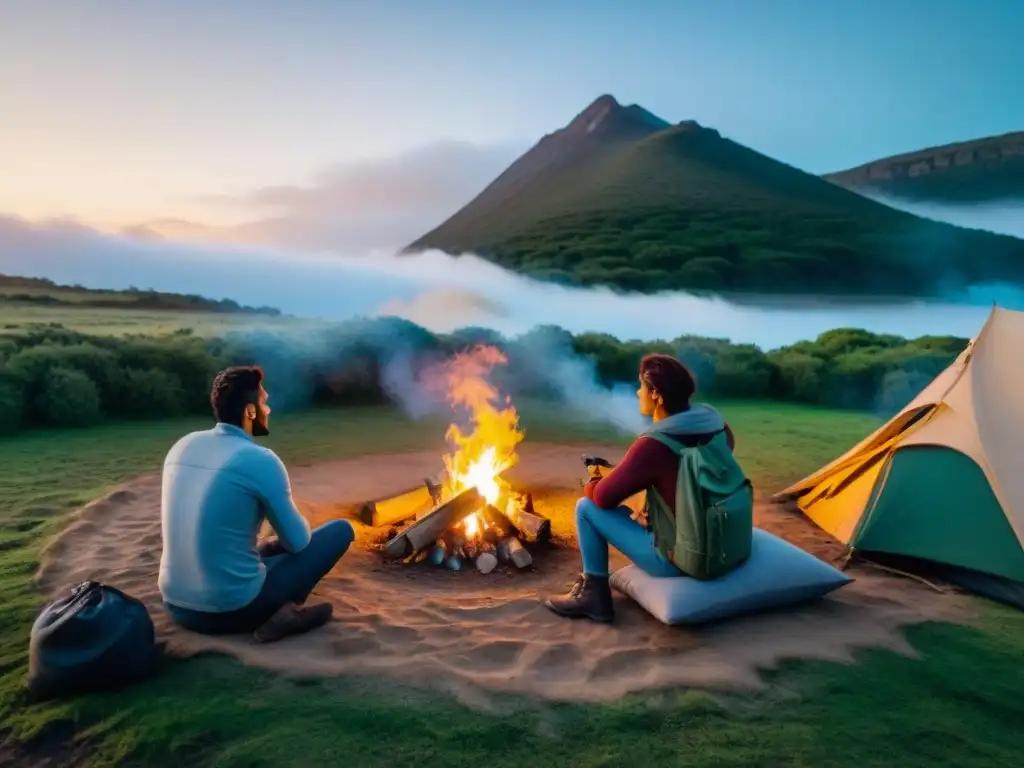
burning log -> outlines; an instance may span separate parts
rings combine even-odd
[[[466,538],[462,531],[455,527],[451,527],[445,531],[440,538],[443,542],[447,550],[452,551],[456,551],[462,548],[466,542]]]
[[[488,504],[479,513],[482,519],[484,530],[482,539],[496,546],[499,541],[511,535],[514,529],[510,520],[495,506]]]
[[[494,553],[497,551],[497,542],[486,538],[484,538],[479,542],[478,546],[480,554],[487,553],[487,552]]]
[[[517,568],[522,569],[532,565],[532,557],[516,537],[509,537],[500,544],[498,549],[501,559],[512,562]]]
[[[420,551],[435,543],[443,534],[482,506],[483,500],[476,488],[469,488],[434,509],[428,514],[413,524],[402,533],[388,541],[385,547],[385,553],[388,557],[396,559],[403,558]]]
[[[484,551],[476,559],[475,563],[478,571],[484,574],[487,574],[493,571],[498,564],[498,560],[495,554],[489,551]]]
[[[398,494],[364,503],[358,513],[359,520],[366,525],[376,527],[402,522],[440,505],[443,500],[444,476],[441,474],[425,479],[424,484]]]
[[[527,493],[517,498],[517,494],[510,494],[506,504],[505,516],[518,531],[524,540],[531,543],[546,541],[550,538],[551,528],[549,520],[535,513],[531,494]]]
[[[439,543],[431,550],[430,557],[431,563],[436,566],[440,566],[444,564],[448,555],[447,551],[443,543]]]

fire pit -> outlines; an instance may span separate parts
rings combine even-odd
[[[474,486],[453,494],[444,487],[437,504],[417,518],[410,518],[390,527],[382,548],[385,557],[410,563],[425,562],[457,571],[474,565],[482,573],[490,573],[504,562],[518,569],[530,567],[534,559],[529,548],[546,545],[550,538],[550,521],[534,512],[531,494],[518,493],[510,489],[501,491],[493,503]]]
[[[401,494],[365,503],[358,514],[366,525],[390,526],[381,550],[386,558],[411,563],[424,561],[456,571],[472,565],[481,573],[491,573],[504,562],[517,569],[529,568],[534,560],[530,549],[547,544],[552,530],[548,519],[536,514],[530,494],[517,492],[501,475],[517,463],[516,447],[525,437],[518,424],[518,414],[507,397],[503,407],[497,407],[498,393],[486,378],[493,366],[506,362],[502,354],[494,348],[482,347],[461,355],[425,373],[426,386],[442,391],[452,408],[465,414],[469,425],[465,431],[453,422],[445,435],[452,450],[443,458],[446,471]]]

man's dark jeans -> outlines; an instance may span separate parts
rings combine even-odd
[[[230,612],[218,613],[201,612],[164,603],[165,609],[175,622],[186,629],[199,633],[213,635],[249,633],[263,625],[276,611],[288,602],[303,603],[319,581],[329,572],[345,553],[354,539],[354,527],[346,520],[334,520],[323,525],[313,531],[308,546],[296,554],[284,553],[275,540],[259,548],[267,569],[265,582],[258,596],[245,607]]]

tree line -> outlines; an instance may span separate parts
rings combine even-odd
[[[495,372],[497,386],[512,395],[555,399],[573,396],[557,372],[565,361],[589,369],[599,386],[635,383],[640,358],[651,351],[677,355],[695,372],[702,397],[768,399],[890,413],[907,402],[966,347],[967,338],[927,336],[911,340],[854,329],[834,329],[816,338],[769,351],[720,339],[685,335],[669,341],[622,341],[608,334],[587,333],[574,335],[558,327],[541,326],[516,338],[505,338],[490,329],[466,328],[447,334],[434,334],[416,324],[395,318],[355,320],[296,335],[274,331],[235,332],[219,338],[200,338],[185,330],[162,336],[93,336],[54,326],[0,339],[0,434],[11,435],[23,429],[42,427],[84,427],[115,419],[151,419],[209,412],[209,390],[214,372],[227,365],[256,363],[264,367],[277,409],[315,405],[383,404],[395,399],[396,381],[414,375],[418,366],[486,343],[504,350],[509,362]]]
[[[213,299],[193,294],[181,294],[162,292],[151,289],[140,289],[133,286],[125,290],[90,289],[80,285],[62,285],[45,278],[18,277],[0,274],[0,301],[19,304],[53,307],[53,306],[176,311],[196,311],[220,313],[239,313],[281,316],[280,310],[272,307],[243,305],[231,299]]]

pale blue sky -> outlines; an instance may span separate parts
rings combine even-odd
[[[0,0],[0,211],[29,216],[69,214],[94,222],[128,222],[156,216],[214,217],[203,196],[243,194],[268,185],[303,184],[334,165],[392,156],[445,138],[523,148],[565,122],[600,93],[610,92],[626,103],[637,102],[671,122],[692,117],[755,149],[813,172],[834,170],[900,151],[1023,128],[1024,0],[523,0],[334,0],[167,0]]]

